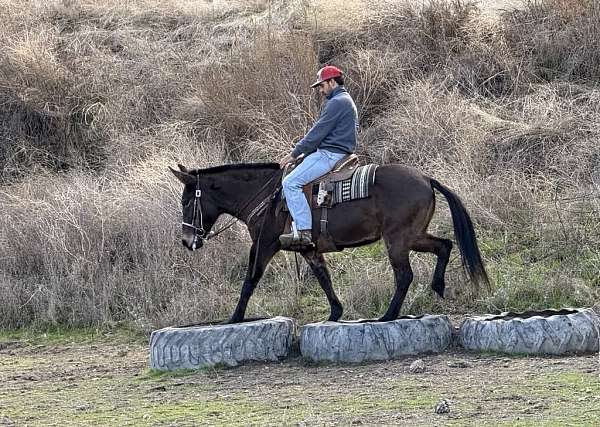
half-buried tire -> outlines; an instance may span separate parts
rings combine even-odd
[[[597,352],[599,348],[599,338],[600,323],[598,315],[592,309],[564,309],[560,310],[533,311],[521,313],[503,313],[499,315],[490,315],[465,319],[460,328],[460,338],[461,344],[465,349],[473,351],[489,351],[518,354],[547,354],[558,355],[572,353],[582,353]]]
[[[218,365],[235,366],[246,361],[278,361],[288,356],[293,342],[295,330],[295,324],[292,319],[283,317],[276,317],[269,319],[259,320],[235,324],[179,327],[169,327],[152,332],[150,342],[150,362],[151,368],[161,370],[194,369]]]
[[[386,322],[345,322],[341,323],[333,322],[325,322],[309,324],[302,327],[300,337],[300,350],[303,358],[317,362],[325,361],[332,362],[344,362],[357,363],[369,361],[388,360],[397,358],[407,355],[414,355],[424,353],[437,353],[442,352],[451,344],[453,328],[447,316],[426,315],[418,317],[406,316],[398,320]]]

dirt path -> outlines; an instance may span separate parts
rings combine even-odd
[[[21,341],[0,341],[0,425],[159,425],[180,426],[203,425],[557,425],[597,425],[600,418],[599,357],[533,358],[470,354],[458,351],[422,357],[426,370],[422,373],[410,373],[409,368],[415,357],[390,362],[356,366],[313,366],[296,359],[277,364],[265,364],[178,374],[158,374],[147,369],[147,344],[134,340],[115,342],[103,337],[88,342],[44,344]],[[437,415],[434,408],[444,398],[450,411]]]

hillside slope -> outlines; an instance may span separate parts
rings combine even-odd
[[[318,113],[320,100],[308,87],[321,63],[333,63],[347,71],[348,89],[357,102],[361,122],[359,154],[364,162],[408,164],[423,170],[457,192],[472,212],[494,288],[493,295],[473,296],[455,258],[448,269],[449,298],[442,302],[431,295],[428,286],[433,265],[430,258],[414,255],[415,281],[405,307],[406,312],[522,309],[536,307],[595,304],[600,286],[600,91],[600,8],[593,0],[538,0],[520,4],[440,0],[426,2],[286,0],[216,1],[171,0],[22,2],[2,0],[0,71],[0,260],[0,327],[42,323],[90,324],[132,319],[144,327],[172,322],[188,322],[226,317],[235,302],[244,273],[248,239],[241,224],[192,256],[179,247],[179,186],[166,169],[177,162],[197,167],[277,159],[308,129]],[[335,283],[349,317],[374,315],[383,309],[392,293],[391,271],[381,244],[330,256]],[[304,270],[298,279],[293,274],[293,259],[285,253],[276,258],[249,309],[259,315],[285,314],[307,320],[317,320],[327,311],[326,300]],[[452,238],[451,222],[444,203],[440,203],[431,232]]]

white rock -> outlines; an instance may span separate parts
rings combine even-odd
[[[425,372],[425,364],[423,360],[421,359],[417,359],[410,365],[409,370],[412,373],[421,373]]]
[[[445,399],[441,399],[436,405],[435,409],[435,413],[438,414],[445,414],[450,412],[450,407],[449,402]]]

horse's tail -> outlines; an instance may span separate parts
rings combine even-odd
[[[463,266],[468,276],[478,289],[482,284],[489,291],[491,287],[481,256],[478,246],[476,236],[472,222],[468,213],[462,202],[456,194],[436,180],[430,178],[431,186],[443,194],[449,205],[453,223],[455,236],[461,253]]]

